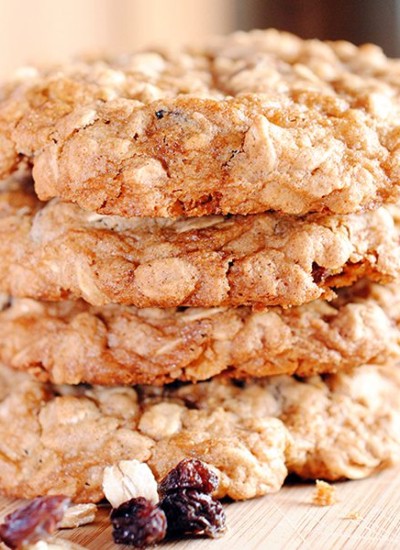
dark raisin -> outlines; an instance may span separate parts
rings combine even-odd
[[[159,507],[154,505],[146,499],[142,497],[138,497],[124,503],[112,511],[111,516],[111,521],[113,528],[113,538],[115,543],[131,545],[141,548],[159,542],[165,538],[167,526],[167,522],[164,512]]]
[[[232,379],[231,381],[233,385],[237,387],[237,388],[244,389],[246,386],[246,382],[244,380]]]
[[[156,110],[155,114],[158,120],[162,119],[167,112],[165,109],[161,109],[157,111]]]
[[[218,487],[218,476],[201,461],[196,459],[184,459],[162,479],[159,485],[159,492],[161,496],[168,494],[169,492],[184,489],[195,489],[207,493],[211,493]]]
[[[220,502],[212,498],[211,495],[192,489],[185,489],[169,493],[160,501],[160,506],[166,515],[168,528],[167,532],[168,536],[187,535],[206,535],[213,538],[223,534],[225,527],[226,517],[222,506]]]
[[[313,262],[312,267],[312,276],[315,283],[318,284],[322,282],[326,277],[327,273],[327,269],[318,265],[316,262]]]
[[[0,525],[0,540],[12,549],[18,549],[29,544],[33,544],[53,533],[57,528],[63,517],[66,510],[70,503],[70,499],[64,496],[58,495],[39,497],[33,500],[27,505],[18,509],[5,517],[4,523]]]

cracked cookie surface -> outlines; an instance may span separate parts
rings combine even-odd
[[[117,305],[91,306],[83,301],[40,302],[29,299],[11,299],[0,313],[0,361],[16,369],[29,371],[41,380],[61,384],[91,383],[105,385],[150,384],[161,385],[175,380],[200,381],[222,373],[234,378],[253,377],[282,374],[295,374],[303,377],[319,373],[335,372],[368,363],[383,364],[400,360],[400,293],[397,282],[383,287],[364,280],[352,287],[339,290],[337,299],[331,302],[318,300],[306,305],[285,309],[275,307],[256,310],[247,307],[229,308],[146,309]]]
[[[345,215],[331,215],[315,214],[300,218],[270,213],[247,216],[214,216],[172,220],[157,218],[127,218],[90,213],[73,204],[54,200],[44,204],[36,200],[29,182],[15,178],[3,183],[0,198],[0,253],[3,260],[0,266],[0,290],[12,296],[58,301],[70,298],[82,298],[94,305],[117,303],[146,307],[277,305],[285,307],[299,305],[323,297],[334,297],[333,287],[347,286],[364,276],[379,282],[389,282],[398,276],[400,268],[399,238],[396,208]]]
[[[75,202],[86,209],[104,214],[173,217],[231,213],[244,214],[274,210],[292,214],[303,214],[313,211],[348,213],[399,199],[399,127],[400,116],[399,85],[400,61],[387,58],[378,47],[367,45],[357,47],[349,43],[302,40],[290,34],[268,30],[234,34],[212,40],[203,47],[183,49],[177,52],[157,51],[121,56],[113,60],[83,61],[41,72],[30,70],[0,89],[0,177],[11,173],[24,157],[33,163],[37,190],[41,198],[61,197]]]
[[[220,377],[209,382],[159,388],[150,386],[107,388],[83,386],[54,386],[34,381],[28,375],[0,367],[0,489],[7,495],[26,498],[52,493],[66,494],[79,502],[99,501],[103,496],[101,485],[104,467],[126,459],[136,459],[148,463],[159,480],[184,457],[197,457],[213,466],[221,479],[217,496],[238,499],[250,498],[279,490],[288,474],[293,473],[303,477],[331,480],[346,478],[359,479],[400,461],[400,371],[398,367],[364,366],[351,372],[299,380],[288,376],[271,377],[239,384]]]

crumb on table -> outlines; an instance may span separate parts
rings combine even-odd
[[[343,519],[356,520],[362,520],[363,518],[359,511],[351,511],[344,516]]]
[[[336,488],[332,485],[324,481],[320,480],[316,480],[315,490],[314,492],[312,501],[314,505],[323,506],[331,506],[337,502],[336,497]]]

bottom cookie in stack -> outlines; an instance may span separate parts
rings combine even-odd
[[[333,480],[344,478],[360,478],[400,461],[400,368],[396,366],[362,366],[350,372],[300,379],[283,375],[238,383],[221,376],[207,382],[159,387],[151,386],[124,387],[58,386],[36,381],[27,374],[0,367],[0,489],[10,496],[29,498],[39,495],[59,493],[70,496],[76,501],[95,502],[103,498],[102,479],[105,466],[127,459],[135,458],[148,464],[158,479],[185,457],[197,457],[214,467],[221,478],[217,496],[245,499],[277,491],[290,473],[309,479],[322,478]]]

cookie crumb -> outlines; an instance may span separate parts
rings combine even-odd
[[[61,539],[53,540],[41,540],[34,544],[26,546],[24,550],[85,550],[84,547],[72,542],[68,540]]]
[[[103,477],[103,489],[105,497],[109,501],[113,508],[117,508],[122,504],[134,498],[143,497],[151,503],[155,505],[159,499],[157,488],[157,483],[151,470],[147,464],[134,459],[130,460],[122,460],[116,465],[105,467]]]
[[[97,506],[92,503],[87,503],[83,504],[78,504],[70,507],[66,510],[63,518],[60,523],[59,528],[63,529],[67,529],[74,528],[94,522],[97,511]]]
[[[315,490],[314,492],[312,501],[314,505],[321,506],[331,506],[337,502],[336,495],[336,488],[332,485],[324,481],[320,480],[316,480]]]
[[[352,511],[345,515],[342,519],[357,520],[362,520],[363,518],[363,516],[357,511]]]

